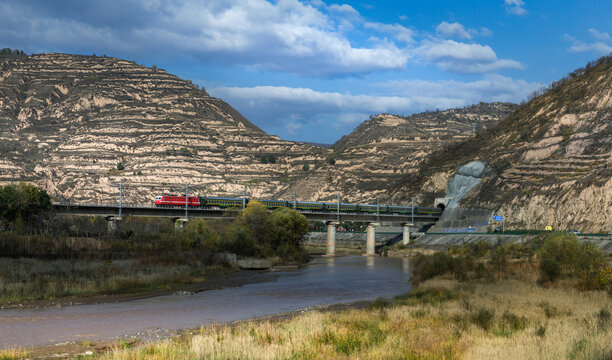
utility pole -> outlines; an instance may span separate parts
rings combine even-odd
[[[414,197],[412,197],[412,204],[411,208],[412,218],[412,224],[414,224]]]
[[[379,224],[380,220],[380,198],[381,197],[377,196],[377,221]]]
[[[296,209],[296,190],[294,190],[293,203],[293,209]]]
[[[337,208],[337,220],[339,224],[340,221],[340,192],[338,192],[337,195],[338,199]]]
[[[119,191],[120,189],[119,206],[119,217],[123,216],[122,215],[122,180],[120,177]]]
[[[188,184],[186,184],[185,201],[185,220],[189,219],[188,218]]]
[[[242,208],[244,210],[246,206],[246,185],[244,185],[243,191]]]

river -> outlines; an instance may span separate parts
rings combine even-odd
[[[96,340],[135,334],[150,334],[155,332],[198,327],[215,322],[227,322],[293,311],[319,305],[351,302],[398,295],[410,291],[410,263],[408,259],[398,259],[379,257],[346,256],[334,258],[316,258],[307,265],[294,271],[264,273],[266,281],[233,288],[206,291],[190,295],[170,295],[118,303],[79,305],[58,308],[50,307],[35,309],[18,309],[0,310],[0,348],[48,345],[67,341]]]

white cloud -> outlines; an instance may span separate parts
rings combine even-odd
[[[562,38],[567,41],[573,43],[567,50],[567,51],[576,53],[581,52],[593,52],[599,55],[606,55],[612,53],[612,48],[611,41],[609,33],[605,32],[601,32],[592,28],[587,30],[594,38],[599,40],[594,42],[585,42],[578,39],[568,34],[564,34]]]
[[[485,27],[481,27],[480,31],[480,35],[484,37],[489,37],[493,35],[493,32],[489,29]]]
[[[386,33],[391,35],[399,41],[406,43],[413,43],[414,39],[413,38],[415,34],[413,30],[407,28],[399,24],[388,24],[372,22],[364,23],[364,28],[368,29],[372,29],[382,33]]]
[[[612,46],[609,45],[602,42],[588,43],[577,42],[568,48],[568,52],[594,52],[601,55],[605,55],[612,52]]]
[[[359,17],[360,15],[358,11],[351,6],[347,4],[337,5],[338,4],[333,4],[327,7],[331,12],[333,12],[354,17]]]
[[[608,32],[599,32],[598,30],[591,28],[587,30],[589,31],[588,32],[592,34],[596,39],[601,40],[610,40],[610,36]]]
[[[436,28],[436,33],[443,36],[448,38],[452,37],[464,39],[471,39],[472,35],[465,29],[463,25],[457,22],[453,23],[449,23],[443,20]]]
[[[435,63],[442,69],[462,73],[482,73],[491,72],[503,69],[523,69],[524,67],[520,62],[508,59],[498,59],[495,53],[489,46],[477,44],[471,44],[449,40],[433,41],[426,41],[419,48],[415,49],[415,53],[426,60]]]
[[[515,15],[522,16],[527,14],[527,10],[524,7],[525,4],[523,0],[504,0],[504,2],[506,6],[506,12],[510,14]]]
[[[129,3],[142,18],[131,19],[119,27],[104,25],[109,19],[84,19],[80,16],[71,17],[54,15],[32,3],[25,1],[0,4],[0,42],[16,42],[34,39],[50,48],[60,48],[69,43],[74,49],[78,43],[90,49],[94,46],[109,52],[126,50],[132,53],[160,52],[169,53],[173,52],[227,65],[243,65],[270,70],[289,72],[309,76],[338,76],[404,68],[408,60],[407,52],[391,41],[379,42],[371,46],[354,45],[344,33],[352,28],[347,15],[358,19],[359,13],[349,5],[334,5],[320,7],[295,0],[272,2],[264,0],[211,0],[207,1],[191,0],[179,2],[154,2],[138,0]],[[379,31],[391,32],[397,40],[404,42],[411,41],[411,30],[396,24],[378,27]]]
[[[285,128],[288,134],[293,135],[297,135],[299,131],[303,128],[303,125],[299,123],[293,122],[291,122],[287,124],[286,123]]]
[[[479,80],[467,82],[452,80],[427,81],[421,80],[396,80],[378,84],[377,86],[404,96],[413,98],[421,103],[433,105],[440,104],[439,108],[462,106],[476,103],[481,101],[486,102],[500,101],[507,102],[518,102],[539,87],[538,83],[515,79],[495,74],[490,74]]]
[[[320,136],[328,129],[339,129],[337,138],[351,130],[353,126],[367,119],[368,115],[386,112],[407,115],[429,109],[459,107],[480,102],[502,101],[519,102],[540,86],[537,84],[493,74],[476,81],[468,82],[449,80],[430,81],[420,80],[398,80],[376,84],[375,87],[391,95],[373,95],[315,91],[309,88],[297,88],[278,86],[234,87],[220,87],[207,89],[211,95],[222,98],[230,103],[258,125],[269,131],[297,132],[318,130]]]

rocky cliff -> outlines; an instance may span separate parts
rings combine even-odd
[[[289,179],[303,173],[303,162],[323,161],[329,150],[314,146],[281,140],[262,131],[222,100],[211,97],[202,89],[154,67],[150,68],[117,58],[55,54],[42,54],[29,56],[6,55],[0,57],[0,182],[30,181],[46,188],[55,200],[117,202],[119,178],[124,180],[124,202],[150,202],[155,194],[184,192],[185,184],[189,183],[192,193],[237,196],[242,194],[243,185],[249,185],[249,195],[255,197],[270,197],[289,185]]]
[[[561,81],[553,83],[550,88],[520,107],[497,126],[479,132],[475,138],[455,144],[435,153],[422,163],[418,173],[412,177],[404,177],[393,190],[392,197],[396,202],[418,193],[422,202],[431,202],[435,196],[444,196],[449,177],[457,167],[476,160],[486,163],[488,175],[462,199],[459,206],[489,209],[505,216],[507,226],[514,228],[531,228],[542,229],[548,224],[557,229],[578,229],[584,232],[607,232],[612,230],[612,57],[604,57],[577,70]]]

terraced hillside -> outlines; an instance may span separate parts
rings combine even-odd
[[[449,176],[457,166],[473,160],[480,160],[488,163],[489,175],[463,199],[461,206],[491,209],[506,216],[507,225],[516,228],[544,228],[547,224],[559,229],[578,229],[582,231],[601,232],[612,231],[612,57],[604,57],[582,69],[578,69],[563,80],[553,84],[549,90],[520,107],[497,126],[481,132],[474,138],[447,148],[432,155],[422,165],[417,175],[411,178],[405,177],[394,190],[393,198],[400,201],[414,194],[426,194],[420,199],[426,202],[444,194]]]
[[[31,181],[45,187],[55,200],[117,202],[119,178],[123,179],[125,202],[151,202],[154,194],[164,192],[179,193],[188,182],[192,191],[199,194],[241,195],[244,183],[249,185],[249,195],[257,197],[269,197],[290,184],[288,179],[301,174],[304,161],[323,161],[328,150],[314,146],[281,140],[262,131],[222,100],[210,97],[205,91],[160,69],[141,66],[129,61],[114,58],[57,54],[42,54],[29,56],[0,56],[0,183],[15,181]]]
[[[335,153],[328,158],[329,162],[321,164],[315,169],[296,181],[294,188],[298,189],[298,195],[315,194],[314,198],[330,200],[336,199],[338,190],[342,193],[343,199],[354,202],[374,202],[379,195],[384,202],[389,200],[388,189],[406,176],[414,174],[423,160],[432,152],[449,144],[471,138],[473,132],[493,126],[515,109],[516,105],[509,103],[482,103],[468,107],[422,113],[409,116],[382,114],[372,117],[360,125],[350,134],[341,138],[333,147]],[[288,196],[292,194],[286,193],[280,196]],[[398,202],[406,203],[405,198]]]

